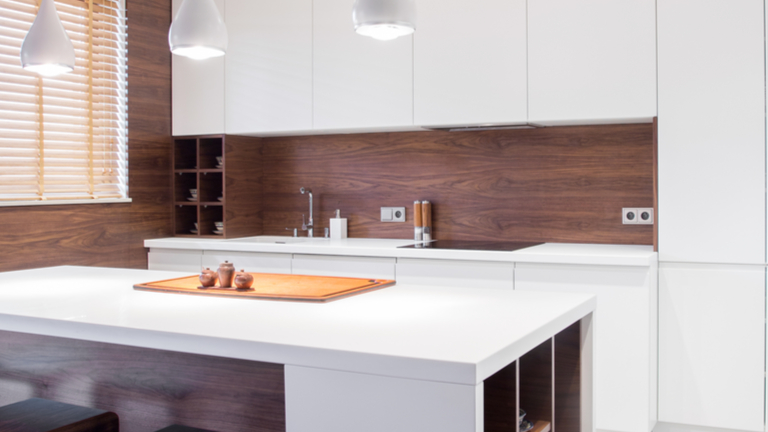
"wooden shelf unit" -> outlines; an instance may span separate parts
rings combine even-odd
[[[580,323],[577,322],[535,348],[484,381],[484,418],[485,432],[519,432],[519,419],[518,414],[520,407],[526,411],[525,419],[534,423],[534,427],[530,432],[577,432],[581,429],[580,418],[580,370],[579,366],[580,350]]]
[[[173,143],[173,231],[175,236],[183,237],[230,238],[258,235],[262,233],[262,226],[260,213],[261,193],[261,173],[259,157],[259,147],[250,142],[253,138],[218,135],[216,136],[194,136],[174,137]],[[215,222],[223,222],[223,235],[214,234]],[[190,189],[197,189],[197,200],[192,200]],[[217,157],[222,157],[222,167],[218,168]],[[197,235],[192,232],[195,228],[194,223],[198,224]]]

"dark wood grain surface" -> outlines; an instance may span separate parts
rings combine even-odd
[[[555,336],[554,341],[555,385],[555,413],[554,430],[558,432],[581,432],[581,371],[580,367],[581,349],[581,343],[580,322],[576,322]]]
[[[33,397],[39,397],[114,412],[120,417],[120,430],[124,432],[141,432],[154,431],[173,424],[180,424],[218,431],[239,432],[285,432],[284,382],[282,365],[204,356],[10,332],[0,332],[0,406]]]
[[[484,394],[484,422],[485,432],[515,432],[518,428],[518,420],[517,379],[518,375],[517,362],[513,362],[485,380],[483,388]]]
[[[554,386],[553,339],[546,341],[523,356],[519,360],[519,407],[527,412],[526,419],[530,421],[544,421],[552,423],[553,419],[554,400],[553,396]]]
[[[226,237],[232,238],[259,235],[263,232],[262,210],[263,202],[263,166],[261,156],[261,144],[259,139],[227,135],[225,143],[225,165],[226,182],[225,187]],[[286,235],[284,231],[279,235]]]
[[[129,204],[102,204],[0,208],[0,271],[70,264],[138,268],[147,268],[147,257],[143,239],[171,236],[171,215],[170,210],[171,188],[170,178],[171,56],[167,44],[167,33],[171,18],[171,0],[129,0],[127,4],[129,53],[128,58],[129,112],[129,195],[134,201]]]
[[[322,233],[337,208],[348,221],[349,237],[413,238],[412,203],[416,198],[433,202],[433,239],[608,243],[613,244],[653,244],[653,226],[621,225],[621,207],[652,207],[654,201],[653,178],[653,124],[564,127],[501,131],[384,133],[270,138],[263,139],[263,216],[264,234],[284,236],[286,227],[301,226],[301,213],[307,213],[307,199],[299,193],[299,187],[310,187],[315,193],[315,233]],[[379,209],[383,206],[407,207],[407,223],[381,223]]]
[[[16,403],[0,407],[0,431],[9,432],[119,432],[119,420],[117,415],[111,412],[38,398],[32,398]]]

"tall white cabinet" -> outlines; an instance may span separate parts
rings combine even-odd
[[[705,427],[764,432],[766,334],[766,92],[765,9],[764,0],[667,0],[658,2],[658,127],[660,296],[659,301],[659,420],[667,430],[700,430]]]
[[[656,115],[656,0],[528,0],[528,64],[529,120],[534,123],[556,124],[561,123],[589,123],[591,119],[598,119],[602,122],[648,121]]]
[[[195,60],[172,54],[172,132],[173,136],[216,134],[225,134],[224,101],[224,91],[225,85],[224,66],[225,60],[223,56],[204,60]],[[225,17],[225,0],[214,0],[221,15]],[[182,5],[182,0],[172,0],[172,11],[174,18],[178,8]]]
[[[748,264],[764,264],[766,256],[766,177],[764,12],[762,0],[666,0],[658,3],[659,109],[659,261]]]
[[[226,130],[228,134],[269,133],[312,129],[312,0],[227,0],[226,19],[229,36],[229,47],[225,57],[226,67]]]
[[[358,35],[354,30],[351,17],[352,3],[348,0],[313,0],[313,84],[314,128],[318,130],[331,129],[387,128],[413,125],[413,67],[412,36],[403,37],[390,41],[380,41]]]
[[[527,79],[526,0],[474,0],[469,8],[465,2],[447,2],[443,0],[417,0],[418,13],[417,30],[414,36],[414,124],[426,126],[469,125],[488,123],[512,124],[527,122]]]

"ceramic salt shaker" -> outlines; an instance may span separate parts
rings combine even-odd
[[[218,276],[221,289],[222,288],[228,288],[232,287],[234,276],[235,270],[233,264],[226,261],[219,265],[218,272]]]

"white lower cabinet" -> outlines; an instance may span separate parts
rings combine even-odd
[[[234,264],[236,271],[244,270],[248,272],[290,274],[291,270],[292,254],[286,254],[264,253],[254,252],[203,251],[202,265],[213,270],[217,269],[222,262],[227,261]]]
[[[202,251],[197,250],[162,249],[152,248],[148,254],[148,270],[180,271],[198,273],[201,271]]]
[[[407,284],[475,287],[482,288],[513,288],[514,268],[514,263],[447,260],[398,258],[396,270],[397,283]]]
[[[766,280],[765,267],[692,264],[665,264],[660,264],[659,291],[659,420],[665,422],[750,431],[764,431],[765,336]]]
[[[657,267],[593,266],[583,265],[534,264],[516,264],[515,269],[515,290],[557,292],[583,292],[596,294],[598,303],[595,315],[595,393],[596,429],[626,432],[647,432],[653,429],[656,422],[657,392]]]
[[[296,254],[293,256],[292,269],[292,273],[302,275],[328,276],[351,277],[385,279],[395,279],[395,270],[396,258],[370,257],[339,256],[319,255],[306,255]]]

